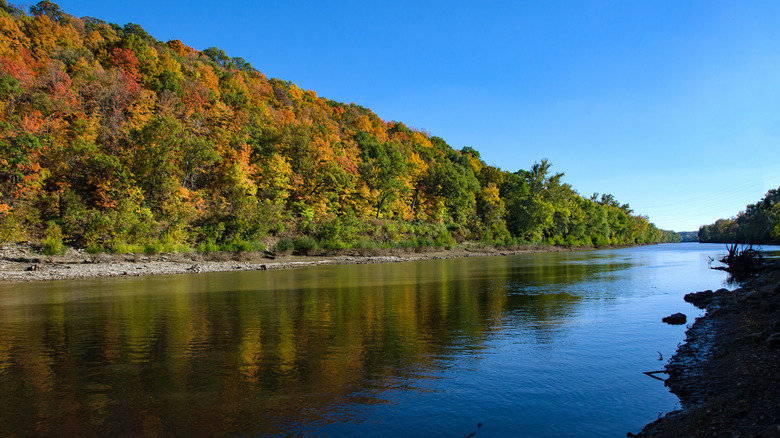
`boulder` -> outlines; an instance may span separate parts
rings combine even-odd
[[[686,294],[684,297],[684,301],[690,303],[699,308],[703,309],[712,302],[715,293],[711,290],[706,290],[704,291]]]
[[[672,325],[681,325],[686,323],[687,322],[687,318],[685,314],[680,313],[676,313],[661,319],[663,320],[661,321]]]

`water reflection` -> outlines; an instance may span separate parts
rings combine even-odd
[[[533,344],[552,345],[583,304],[621,295],[607,283],[623,272],[651,264],[640,256],[615,252],[595,252],[316,268],[287,271],[230,273],[0,286],[0,436],[242,436],[323,433],[328,424],[353,424],[365,421],[368,407],[401,404],[411,394],[430,394],[443,373],[462,359],[483,357],[497,333],[517,333]]]

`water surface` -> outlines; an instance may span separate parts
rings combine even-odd
[[[425,261],[378,265],[323,266],[287,271],[261,271],[0,285],[0,436],[424,436],[463,437],[477,430],[477,436],[528,436],[541,437],[624,436],[677,406],[677,399],[642,371],[660,370],[684,338],[685,327],[662,324],[661,317],[683,311],[691,320],[700,313],[681,299],[684,293],[727,286],[725,273],[707,268],[709,258],[725,253],[724,245],[672,244],[627,249]]]

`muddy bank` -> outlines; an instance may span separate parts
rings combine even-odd
[[[665,368],[669,378],[664,382],[681,401],[682,408],[646,426],[640,434],[627,436],[654,437],[780,437],[780,264],[775,263],[760,278],[750,281],[734,291],[724,289],[687,295],[685,300],[706,310],[705,315],[697,319],[686,333],[686,339]]]
[[[421,260],[466,257],[500,256],[523,253],[586,250],[595,248],[574,248],[554,246],[525,246],[510,250],[505,250],[487,247],[463,248],[448,250],[437,248],[415,249],[321,251],[310,255],[294,255],[290,253],[273,254],[268,252],[222,252],[154,254],[89,254],[83,251],[69,249],[65,255],[45,256],[29,244],[0,246],[0,282],[21,282],[149,275],[161,275],[212,272],[289,269],[317,265],[391,263]]]

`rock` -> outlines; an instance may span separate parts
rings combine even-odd
[[[767,335],[763,332],[758,332],[756,333],[752,333],[744,336],[739,340],[749,341],[755,344],[761,343]]]
[[[743,303],[750,301],[755,301],[760,299],[760,295],[757,291],[753,290],[754,291],[749,291],[740,295],[737,299],[738,302]]]
[[[699,308],[703,309],[712,302],[715,293],[711,290],[706,290],[704,291],[686,294],[684,297],[684,301],[690,303]]]
[[[685,314],[680,313],[676,313],[664,318],[662,318],[662,322],[673,325],[681,325],[686,323],[687,322],[687,318]]]

